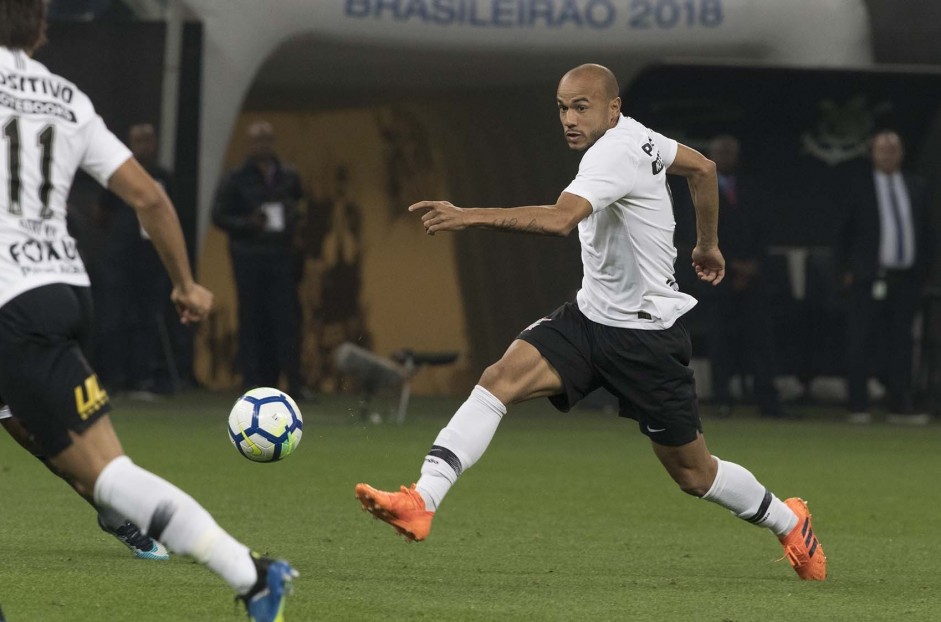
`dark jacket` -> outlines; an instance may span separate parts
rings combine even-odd
[[[727,262],[733,260],[762,260],[766,253],[767,241],[763,221],[762,201],[767,199],[761,196],[759,188],[748,175],[735,174],[736,200],[733,204],[729,197],[721,188],[719,192],[719,206],[718,237],[722,253]]]
[[[102,259],[120,266],[126,266],[128,262],[134,262],[139,255],[142,247],[152,247],[152,243],[141,235],[141,226],[135,210],[107,188],[101,194],[97,205],[96,220],[106,233],[102,250]],[[165,190],[169,197],[173,200],[172,176],[169,171],[159,166],[152,166],[145,169]]]
[[[855,183],[851,183],[843,199],[843,216],[836,254],[842,273],[852,273],[854,281],[870,281],[876,278],[880,265],[880,242],[881,228],[876,186],[871,171],[866,176],[855,178]],[[913,266],[920,278],[924,279],[933,258],[933,234],[926,203],[926,190],[924,181],[918,176],[903,171],[903,177],[910,200],[915,241],[915,260]]]
[[[304,196],[300,177],[292,167],[275,160],[275,171],[271,185],[266,184],[261,171],[253,161],[247,160],[240,167],[229,173],[220,186],[213,207],[212,216],[214,224],[229,233],[230,250],[234,253],[290,253],[296,225],[299,219],[298,201]],[[285,226],[282,231],[267,231],[253,223],[252,216],[264,203],[280,203],[284,205]]]

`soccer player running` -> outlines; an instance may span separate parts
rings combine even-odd
[[[692,253],[692,265],[699,279],[717,286],[724,276],[724,260],[717,241],[718,197],[715,164],[703,155],[621,114],[618,82],[610,70],[597,64],[576,66],[562,77],[557,90],[557,107],[568,148],[584,152],[577,175],[553,205],[506,208],[459,208],[446,201],[421,201],[408,209],[420,213],[427,234],[475,227],[563,236],[578,227],[584,276],[575,302],[566,303],[522,332],[499,361],[487,368],[469,397],[436,438],[423,463],[417,484],[389,493],[361,483],[354,490],[364,509],[391,525],[410,542],[427,538],[435,512],[458,477],[482,457],[509,405],[544,396],[563,412],[600,386],[618,396],[621,416],[637,419],[641,432],[650,438],[655,454],[682,491],[720,505],[748,522],[768,528],[783,544],[786,558],[803,580],[824,580],[827,561],[814,533],[805,501],[795,497],[782,502],[743,467],[711,455],[703,438],[693,379],[690,337],[679,319],[696,301],[678,290],[674,279],[673,212],[665,172],[686,177],[697,216],[697,244]]]
[[[173,285],[171,296],[184,323],[199,322],[211,309],[212,294],[193,280],[176,211],[163,190],[107,128],[85,93],[30,58],[33,51],[45,40],[45,0],[0,0],[0,400],[9,406],[54,468],[71,482],[79,494],[91,498],[98,507],[114,510],[175,552],[191,556],[214,571],[234,589],[254,621],[282,620],[285,590],[296,572],[284,561],[257,556],[217,525],[209,513],[187,494],[161,478],[135,465],[124,453],[109,418],[109,399],[82,353],[91,332],[91,305],[88,276],[66,227],[66,198],[77,168],[81,168],[132,206],[154,243]]]

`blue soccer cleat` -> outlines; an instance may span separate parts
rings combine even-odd
[[[236,597],[245,604],[249,618],[254,622],[284,622],[284,608],[286,596],[291,592],[291,580],[298,576],[298,572],[294,569],[285,560],[276,560],[251,553],[259,578],[254,586],[246,595]]]
[[[98,524],[103,531],[115,537],[132,551],[137,558],[155,560],[169,560],[169,552],[161,543],[141,532],[135,524],[129,521],[114,529],[104,524],[99,515]]]

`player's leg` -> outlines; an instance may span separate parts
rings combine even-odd
[[[567,303],[521,332],[500,360],[486,369],[470,397],[441,432],[425,460],[417,489],[434,508],[460,473],[478,460],[489,443],[508,405],[540,397],[548,397],[556,408],[565,411],[600,385],[600,380],[592,369],[588,359],[590,349],[589,322],[574,303]]]
[[[253,558],[246,547],[224,532],[198,503],[168,482],[134,465],[126,456],[106,414],[111,406],[78,346],[87,338],[91,307],[87,289],[53,284],[26,292],[0,308],[0,346],[5,354],[0,359],[0,394],[19,415],[54,468],[72,483],[79,494],[92,496],[97,505],[116,510],[177,552],[190,555],[211,568],[247,599],[246,605],[266,608],[275,597],[280,605],[283,585],[293,573],[287,563]],[[257,620],[271,618],[252,614]]]
[[[740,518],[754,525],[765,527],[775,534],[784,547],[786,557],[802,579],[823,580],[826,576],[826,558],[814,533],[806,503],[800,498],[790,498],[784,502],[762,485],[752,473],[740,465],[723,460],[709,453],[703,437],[700,433],[694,441],[679,447],[666,446],[653,443],[655,453],[670,475],[683,491],[724,507]]]
[[[222,529],[205,509],[183,491],[156,475],[137,466],[122,452],[120,443],[107,415],[103,415],[80,433],[70,432],[70,444],[51,459],[53,465],[73,481],[80,493],[92,493],[96,504],[114,509],[141,526],[153,537],[163,542],[174,552],[187,555],[206,565],[230,585],[245,601],[254,619],[275,619],[257,615],[252,610],[253,604],[270,610],[272,598],[277,601],[275,609],[280,606],[284,584],[296,574],[286,562],[260,558]]]
[[[450,488],[461,474],[479,460],[491,441],[508,405],[535,398],[558,394],[563,387],[559,374],[533,345],[518,339],[512,343],[501,359],[486,369],[468,398],[456,412],[445,428],[440,431],[424,461],[416,488],[430,511],[435,511]]]
[[[558,409],[565,410],[600,384],[587,361],[587,321],[574,304],[566,304],[522,332],[499,361],[487,368],[469,397],[436,438],[422,465],[420,479],[411,489],[401,488],[400,492],[384,493],[364,484],[357,485],[356,494],[365,509],[391,525],[409,540],[422,540],[428,534],[433,513],[459,476],[478,461],[488,446],[509,404],[547,396]]]
[[[96,503],[114,509],[141,526],[154,537],[163,538],[171,550],[193,556],[223,576],[237,591],[244,592],[255,581],[254,570],[246,547],[237,543],[221,531],[208,514],[192,498],[163,480],[133,464],[123,452],[108,416],[103,415],[81,433],[70,432],[70,444],[51,459],[53,466],[72,482],[80,494],[93,497]]]
[[[671,477],[683,491],[690,495],[702,498],[727,508],[740,518],[756,525],[767,527],[779,537],[787,536],[797,523],[797,518],[793,511],[768,490],[746,469],[734,463],[722,460],[710,454],[702,434],[697,434],[695,441],[676,447],[652,443],[654,452]]]
[[[408,540],[422,541],[428,536],[434,511],[461,474],[480,459],[494,435],[508,404],[558,393],[562,385],[558,374],[534,346],[516,339],[498,362],[487,368],[468,398],[454,414],[446,427],[440,431],[422,465],[420,480],[410,488],[402,486],[399,492],[385,492],[361,483],[356,486],[356,495],[365,509],[391,525]]]
[[[742,519],[770,530],[784,543],[786,553],[802,578],[823,579],[825,575],[825,558],[810,529],[809,515],[802,500],[793,499],[783,502],[767,489],[744,467],[712,456],[706,445],[699,416],[692,371],[688,367],[691,354],[690,337],[681,323],[668,329],[649,331],[606,330],[613,333],[603,343],[616,344],[618,358],[609,361],[609,381],[620,395],[622,412],[638,419],[641,431],[651,439],[654,452],[669,474],[683,491],[725,507]],[[793,555],[804,556],[795,565]]]
[[[142,559],[163,560],[169,559],[168,552],[163,545],[145,534],[138,527],[115,511],[107,508],[99,508],[89,495],[79,495],[96,510],[98,524],[101,529],[116,538],[130,550],[137,557]],[[14,417],[8,407],[4,406],[0,410],[0,423],[17,442],[39,460],[54,474],[72,484],[55,469],[20,421]]]

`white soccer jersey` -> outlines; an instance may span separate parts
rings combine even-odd
[[[66,230],[66,201],[76,170],[80,167],[105,186],[116,169],[131,157],[130,151],[108,130],[87,96],[72,83],[54,74],[22,52],[0,47],[0,306],[27,290],[53,283],[90,285],[75,242]]]
[[[584,272],[582,286],[577,295],[578,307],[586,317],[600,324],[637,329],[666,329],[697,303],[693,297],[678,291],[674,276],[675,249],[673,242],[675,223],[665,169],[671,165],[677,153],[677,142],[650,130],[632,118],[621,116],[616,126],[610,129],[585,152],[580,163],[578,174],[565,191],[582,197],[591,203],[593,213],[581,221],[578,226]]]

